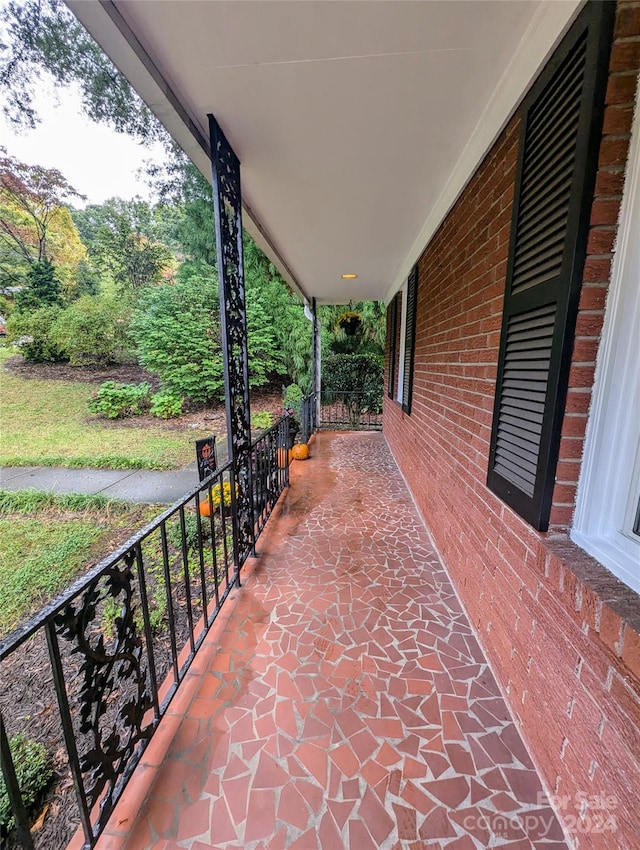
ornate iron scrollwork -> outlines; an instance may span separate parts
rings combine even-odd
[[[227,415],[227,428],[229,440],[229,456],[233,463],[237,486],[237,493],[232,488],[232,497],[235,501],[234,512],[237,524],[234,539],[234,555],[239,566],[251,552],[253,544],[252,490],[251,471],[251,444],[248,365],[242,235],[240,163],[213,116],[209,115],[219,283]]]
[[[77,608],[70,602],[55,619],[56,634],[75,645],[71,653],[83,658],[79,673],[82,678],[79,700],[79,732],[86,736],[84,752],[78,740],[79,758],[85,793],[91,806],[101,799],[101,811],[109,813],[118,794],[117,782],[126,773],[139,744],[150,739],[154,726],[153,719],[145,725],[144,717],[154,704],[147,685],[147,675],[142,663],[143,645],[136,622],[136,610],[133,600],[133,565],[136,554],[132,548],[124,557],[124,562],[111,567],[88,587]],[[108,647],[103,631],[104,603],[114,599],[120,611],[111,624],[113,636]]]

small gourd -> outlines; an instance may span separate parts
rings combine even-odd
[[[293,459],[298,460],[304,460],[309,458],[309,448],[307,444],[295,444],[292,449],[292,455]]]

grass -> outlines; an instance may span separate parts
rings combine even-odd
[[[194,440],[207,434],[194,430],[182,433],[162,426],[136,425],[134,419],[129,420],[126,427],[109,425],[88,418],[87,401],[95,387],[81,382],[23,379],[2,370],[0,377],[2,400],[0,407],[0,466],[54,466],[120,469],[167,469],[183,467],[195,459]],[[0,365],[12,352],[7,347],[0,349]]]
[[[14,491],[0,490],[0,634],[5,634],[49,601],[79,575],[159,512],[157,506],[131,506],[123,502],[102,497],[71,494],[59,496],[32,490]]]

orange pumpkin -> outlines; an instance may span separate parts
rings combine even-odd
[[[278,448],[277,453],[277,462],[279,468],[283,468],[287,466],[287,463],[290,458],[289,457],[288,450],[285,448]]]
[[[210,502],[208,498],[199,502],[199,512],[201,516],[206,517],[210,517]]]
[[[293,459],[300,460],[304,460],[309,458],[309,448],[307,444],[298,444],[293,446],[292,451],[292,455]]]

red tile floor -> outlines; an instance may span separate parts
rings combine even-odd
[[[383,438],[379,433],[319,434],[313,443],[311,460],[292,465],[292,485],[270,521],[227,615],[211,632],[100,841],[99,850],[158,848],[273,850],[390,850],[503,848],[566,848],[563,834],[542,793],[542,787],[481,650]]]

